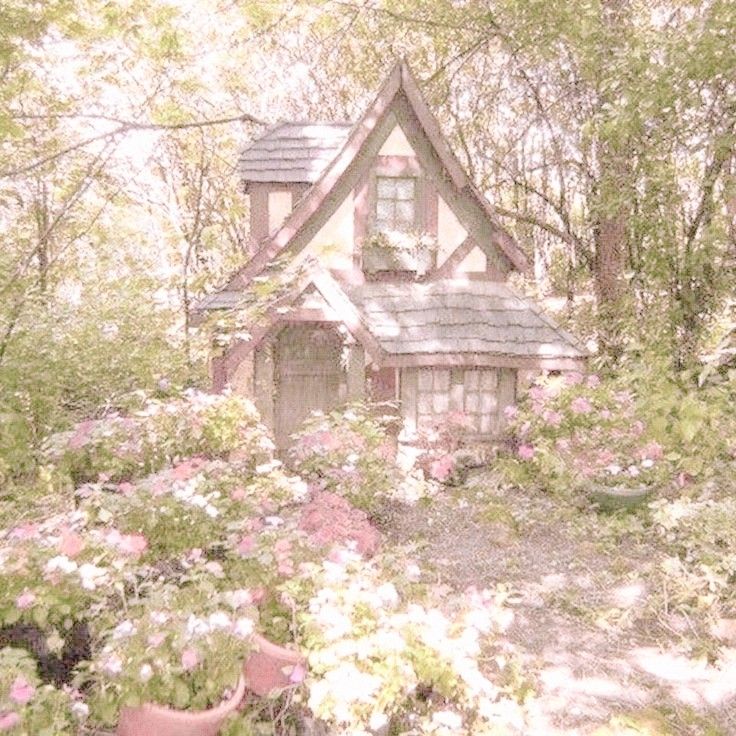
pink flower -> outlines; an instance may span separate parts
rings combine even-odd
[[[165,633],[161,632],[157,632],[150,635],[147,640],[149,646],[153,647],[157,647],[161,645],[164,641],[166,637]]]
[[[573,386],[582,383],[583,379],[583,375],[579,372],[576,371],[572,371],[565,374],[565,383],[569,386]]]
[[[94,424],[94,420],[87,420],[78,424],[74,434],[70,439],[67,446],[71,449],[79,449],[87,444]]]
[[[584,397],[577,397],[571,402],[570,407],[573,413],[578,414],[587,414],[591,412],[593,408],[592,405],[588,399]]]
[[[509,405],[504,408],[503,413],[505,418],[510,421],[514,420],[518,415],[519,411],[517,406],[513,405]]]
[[[199,656],[195,649],[188,648],[182,652],[181,661],[182,666],[185,670],[189,671],[195,668],[199,663]]]
[[[118,485],[118,491],[123,495],[127,497],[133,494],[135,490],[135,486],[128,482],[123,482]]]
[[[586,383],[587,386],[592,389],[597,388],[601,382],[599,376],[595,374],[592,374],[588,376]]]
[[[297,684],[303,682],[306,676],[306,670],[305,666],[301,663],[297,663],[294,667],[289,677],[289,682],[293,684]]]
[[[239,501],[245,498],[246,494],[245,488],[237,488],[232,491],[230,495],[231,499],[235,501]]]
[[[0,731],[7,731],[13,728],[21,723],[21,718],[19,714],[15,712],[11,711],[0,716]]]
[[[14,681],[9,694],[11,700],[18,704],[23,705],[29,702],[34,696],[36,689],[24,676],[19,675]]]
[[[534,447],[525,444],[518,447],[517,453],[522,460],[530,460],[534,457],[535,451]]]
[[[431,463],[430,468],[430,474],[432,478],[441,482],[445,481],[451,474],[455,464],[454,458],[450,455],[446,455]]]
[[[28,591],[25,591],[17,597],[15,602],[16,606],[19,610],[25,610],[33,606],[36,599],[36,595],[32,592]]]
[[[639,450],[639,456],[642,460],[647,459],[655,461],[661,459],[663,456],[663,448],[657,441],[652,441]]]
[[[245,556],[251,553],[255,547],[255,541],[252,535],[247,535],[242,538],[237,547],[238,554]]]
[[[533,402],[543,402],[548,396],[548,392],[543,386],[535,385],[529,389],[529,395]]]
[[[146,538],[140,534],[128,534],[122,536],[117,546],[122,553],[135,557],[140,556],[147,548],[148,544]]]
[[[70,558],[74,558],[81,552],[84,547],[84,543],[81,537],[77,534],[68,530],[63,530],[59,547],[60,553]]]
[[[563,418],[562,414],[560,412],[548,410],[543,413],[543,419],[551,426],[555,427],[559,426]]]
[[[10,537],[23,541],[31,540],[38,537],[39,535],[38,525],[34,523],[27,523],[14,528],[11,532]]]
[[[277,552],[288,552],[291,548],[291,540],[282,538],[276,541],[274,545],[274,550]]]

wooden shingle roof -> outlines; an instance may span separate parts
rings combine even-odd
[[[387,354],[400,355],[480,353],[519,358],[552,359],[564,358],[577,359],[587,357],[588,351],[575,338],[558,327],[532,302],[515,293],[505,283],[480,281],[461,282],[445,280],[426,283],[401,283],[373,282],[350,288],[346,291],[359,311],[367,328]]]
[[[276,125],[242,151],[239,161],[239,167],[242,178],[246,185],[250,182],[307,183],[311,184],[317,181],[342,148],[348,138],[352,125],[348,123],[309,123],[286,122]]]

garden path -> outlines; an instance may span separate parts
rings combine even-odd
[[[627,733],[654,736],[727,736],[736,734],[736,649],[723,650],[717,641],[696,639],[691,623],[667,614],[666,591],[658,590],[655,573],[660,553],[632,517],[600,517],[590,508],[576,507],[546,495],[501,488],[492,472],[478,472],[464,486],[439,493],[428,505],[394,506],[384,512],[383,530],[389,543],[415,543],[420,563],[438,582],[455,588],[507,586],[513,619],[500,644],[512,666],[506,668],[507,677],[517,693],[530,692],[530,705],[541,733],[548,735],[585,736]],[[719,668],[710,663],[707,654],[721,653]],[[693,639],[703,651],[693,652]],[[724,665],[723,652],[732,654]]]

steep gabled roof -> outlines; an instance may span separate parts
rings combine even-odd
[[[249,146],[243,150],[239,159],[239,171],[246,186],[251,182],[304,183],[312,183],[316,182],[344,145],[353,125],[348,123],[310,123],[284,122],[274,126]]]
[[[499,224],[492,207],[475,186],[451,150],[440,130],[439,124],[424,99],[406,62],[401,61],[395,67],[372,104],[352,129],[344,145],[332,162],[297,204],[278,231],[264,242],[254,257],[230,279],[226,289],[241,288],[287,250],[295,254],[305,247],[319,228],[315,226],[319,213],[331,214],[340,203],[340,198],[335,196],[336,189],[342,184],[357,180],[361,167],[365,168],[370,163],[360,157],[368,143],[386,121],[393,108],[405,100],[449,180],[460,195],[468,197],[493,234],[493,241],[513,269],[526,270],[527,260],[510,234]]]

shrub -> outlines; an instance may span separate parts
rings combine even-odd
[[[47,444],[45,456],[61,473],[69,476],[74,484],[104,480],[119,482],[128,481],[148,475],[174,460],[198,455],[210,458],[224,458],[235,452],[255,465],[271,458],[274,447],[259,419],[257,412],[251,402],[239,396],[228,394],[207,394],[191,391],[180,398],[168,402],[148,401],[142,411],[132,416],[111,415],[102,419],[81,421],[71,431],[54,435]]]
[[[354,404],[343,410],[336,410],[327,414],[315,413],[306,421],[303,429],[295,435],[296,441],[289,453],[295,470],[314,487],[343,495],[354,505],[369,512],[375,508],[378,497],[386,495],[400,482],[401,475],[393,459],[393,445],[388,431],[397,421],[395,416],[378,414],[383,405]]]
[[[605,487],[646,488],[661,487],[669,479],[670,470],[661,445],[653,439],[630,391],[618,389],[614,384],[604,384],[594,375],[585,377],[578,373],[571,373],[564,376],[544,376],[534,383],[518,407],[507,407],[508,432],[512,454],[501,466],[510,479],[520,484],[563,493]]]

